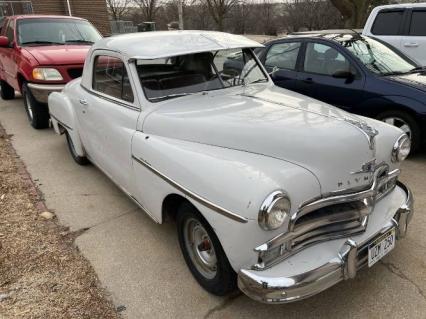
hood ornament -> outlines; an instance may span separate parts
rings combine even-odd
[[[367,138],[369,143],[369,146],[371,150],[375,150],[375,138],[379,133],[376,129],[369,125],[365,122],[356,121],[356,120],[348,118],[344,118],[344,121],[354,126],[363,132]]]

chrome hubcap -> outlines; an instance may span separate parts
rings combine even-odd
[[[208,279],[212,279],[216,276],[217,270],[217,260],[213,244],[205,228],[195,219],[191,218],[186,221],[184,227],[184,238],[186,247],[192,262],[196,268],[202,275]]]
[[[389,118],[384,118],[382,121],[388,124],[395,126],[399,128],[405,133],[406,133],[411,140],[412,134],[410,127],[407,122],[400,118],[396,117],[387,117]]]
[[[28,114],[31,120],[33,119],[33,112],[31,102],[29,97],[27,93],[25,96],[27,110],[28,112]]]

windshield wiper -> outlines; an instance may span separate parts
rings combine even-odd
[[[148,100],[155,101],[166,99],[180,97],[191,95],[193,95],[201,92],[196,92],[198,93],[179,93],[173,94],[157,97],[148,98],[150,99]]]
[[[400,75],[407,74],[407,72],[395,71],[393,72],[387,72],[382,74],[385,76],[391,76]]]
[[[249,84],[264,83],[268,82],[268,80],[266,79],[258,79],[251,82],[245,84],[251,85]]]
[[[94,42],[89,40],[77,39],[75,40],[67,40],[66,43],[88,43],[93,44]]]
[[[411,73],[422,72],[426,72],[426,66],[418,66],[420,67],[416,67],[409,71]]]
[[[36,44],[44,44],[59,45],[63,45],[66,43],[60,42],[44,41],[38,40],[36,41],[29,41],[21,43],[21,45]]]

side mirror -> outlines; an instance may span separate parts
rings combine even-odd
[[[335,78],[343,79],[347,79],[349,80],[354,79],[355,75],[350,71],[346,70],[337,70],[332,76]]]
[[[9,47],[10,41],[9,43],[9,39],[5,36],[0,36],[0,47]]]

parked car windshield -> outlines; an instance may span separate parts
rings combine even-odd
[[[160,59],[150,60],[137,60],[137,66],[138,74],[144,91],[147,98],[151,101],[155,102],[170,98],[178,97],[197,93],[199,92],[208,91],[263,82],[267,82],[268,78],[254,57],[253,52],[249,49],[234,49],[230,50],[222,50],[211,52],[205,52]]]
[[[417,68],[417,65],[404,58],[398,53],[389,47],[376,40],[370,38],[358,36],[357,37],[349,36],[350,40],[342,40],[341,43],[352,53],[370,70],[375,73],[382,75],[391,75],[408,73]]]
[[[18,42],[21,46],[59,44],[91,44],[101,38],[101,36],[97,30],[87,21],[74,19],[46,19],[33,18],[29,19],[18,20],[17,28]]]

